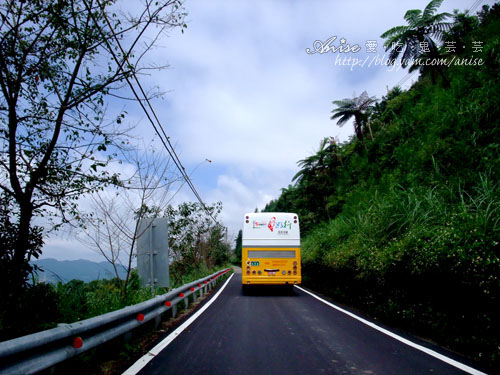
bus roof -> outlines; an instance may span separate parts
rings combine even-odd
[[[243,235],[243,247],[253,246],[262,247],[260,246],[300,247],[300,232],[298,215],[295,213],[269,212],[263,212],[261,213],[247,213],[244,218]]]

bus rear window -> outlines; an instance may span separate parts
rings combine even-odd
[[[291,250],[278,251],[268,250],[249,250],[248,253],[248,258],[252,259],[255,258],[296,258],[295,251]]]

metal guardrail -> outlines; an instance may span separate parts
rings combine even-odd
[[[0,343],[0,374],[4,375],[25,374],[33,374],[53,366],[56,364],[97,346],[126,333],[153,319],[159,324],[162,314],[171,309],[173,316],[177,316],[177,303],[184,302],[186,308],[189,302],[188,298],[192,295],[195,301],[199,292],[200,298],[207,290],[211,290],[219,279],[232,270],[228,268],[180,287],[144,302],[115,311],[70,324],[60,324],[55,328],[6,341]]]

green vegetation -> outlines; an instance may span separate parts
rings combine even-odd
[[[17,305],[13,307],[0,300],[0,341],[55,327],[59,323],[70,323],[99,315],[147,300],[153,297],[150,288],[141,288],[136,270],[134,269],[126,286],[127,290],[123,294],[123,281],[118,278],[110,280],[99,280],[86,283],[80,280],[73,280],[65,284],[59,283],[55,285],[34,282],[25,287],[22,293],[13,295],[11,299]],[[169,238],[170,254],[175,260],[170,266],[171,288],[175,288],[213,273],[228,265],[230,246],[225,242],[224,227],[213,221],[223,208],[219,202],[204,208],[198,203],[185,203],[176,208],[168,206],[162,216],[169,218]],[[166,288],[157,288],[155,294],[162,294],[166,292]],[[0,215],[7,215],[0,206]],[[206,213],[206,208],[211,216]]]
[[[169,247],[170,255],[175,260],[171,267],[170,278],[175,285],[183,285],[186,277],[197,273],[201,270],[211,269],[217,265],[227,264],[229,260],[230,246],[225,241],[225,228],[219,223],[214,221],[222,210],[222,202],[207,206],[203,206],[199,203],[184,203],[175,208],[169,205],[165,211],[164,215],[169,221]]]
[[[486,7],[476,16],[455,12],[453,24],[446,30],[440,29],[442,41],[456,42],[456,53],[437,46],[435,51],[450,61],[474,58],[482,59],[483,65],[452,64],[438,72],[422,69],[420,79],[407,92],[395,87],[372,107],[364,109],[356,124],[364,134],[371,130],[373,138],[360,135],[343,144],[338,144],[331,139],[322,140],[318,153],[299,162],[301,169],[294,178],[295,183],[282,191],[280,197],[267,205],[264,211],[290,211],[300,213],[303,233],[303,268],[304,284],[390,323],[404,328],[466,354],[493,368],[500,366],[499,314],[500,308],[500,47],[500,6],[496,3],[491,9]],[[430,3],[429,18],[436,10],[435,1]],[[427,25],[420,32],[438,30]],[[473,48],[480,41],[480,50]]]
[[[139,279],[135,270],[132,274],[131,281],[127,295],[127,300],[123,301],[121,294],[120,284],[117,279],[109,280],[101,280],[88,283],[78,280],[73,280],[65,284],[59,283],[52,287],[56,295],[57,305],[57,309],[60,318],[52,323],[57,323],[64,322],[69,323],[85,319],[119,309],[145,301],[154,297],[150,288],[140,288]],[[189,274],[185,274],[179,282],[172,285],[172,289],[193,281],[216,272],[222,268],[222,265],[210,269],[205,266],[197,268],[193,268]],[[158,288],[155,295],[163,294],[169,291],[165,288]]]
[[[234,256],[234,263],[239,266],[241,265],[242,251],[242,230],[239,230],[238,233],[237,237],[235,241]]]
[[[133,270],[125,301],[123,298],[120,280],[115,278],[110,280],[97,280],[87,283],[76,279],[66,283],[49,284],[41,283],[29,287],[20,303],[23,307],[19,309],[21,316],[13,319],[14,324],[9,324],[10,313],[0,318],[0,341],[56,327],[58,323],[70,323],[82,320],[145,301],[153,297],[150,288],[141,288],[136,270]],[[209,268],[204,264],[197,267],[193,266],[188,273],[184,273],[182,277],[174,278],[171,287],[172,289],[216,272],[227,265],[222,264]],[[167,293],[167,288],[157,288],[156,295]],[[24,323],[19,326],[18,322]]]
[[[98,280],[87,283],[80,280],[72,280],[67,283],[49,284],[41,283],[29,288],[27,292],[31,299],[23,300],[25,309],[20,310],[24,318],[22,326],[14,327],[7,325],[0,330],[0,341],[10,338],[6,335],[15,332],[14,337],[46,329],[54,328],[57,324],[62,322],[69,323],[78,321],[102,314],[144,301],[153,297],[150,288],[140,288],[137,273],[134,269],[128,287],[127,300],[123,300],[120,281],[116,279],[108,280]],[[130,366],[130,361],[135,360],[143,355],[149,345],[159,336],[160,332],[153,322],[149,322],[131,332],[133,339],[125,340],[121,337],[110,341],[59,364],[50,370],[55,374],[66,374],[70,372],[74,374],[120,374]],[[228,265],[219,265],[210,269],[205,266],[193,268],[189,274],[185,273],[179,283],[171,285],[174,288],[214,273]],[[167,313],[161,329],[166,330],[174,323]],[[168,291],[164,288],[159,288],[155,294],[162,294]],[[183,302],[178,307],[179,316],[185,308]]]

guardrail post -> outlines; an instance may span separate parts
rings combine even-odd
[[[161,323],[161,315],[162,314],[158,315],[154,318],[154,324],[156,330],[160,325]]]
[[[172,305],[171,312],[172,310],[172,316],[174,319],[177,315],[177,304],[173,304],[175,305]]]
[[[189,304],[188,297],[187,297],[185,298],[184,299],[184,304],[186,311],[188,308]]]
[[[132,339],[132,333],[133,332],[129,331],[123,334],[123,340],[125,343],[129,343]]]
[[[193,297],[193,302],[196,303],[197,299],[196,291],[192,293]]]

